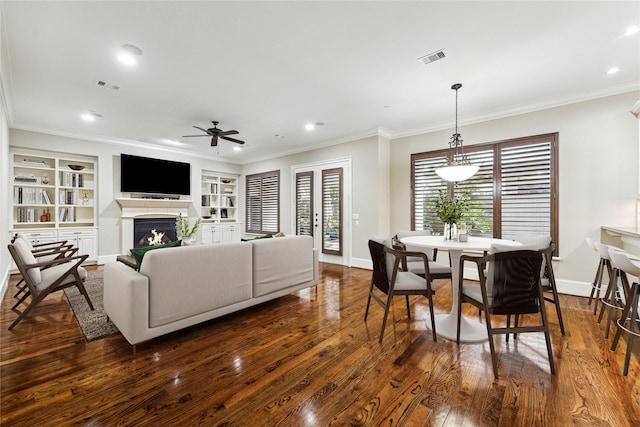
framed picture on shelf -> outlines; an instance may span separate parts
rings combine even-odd
[[[227,209],[224,209],[224,208],[220,210],[220,217],[223,218],[228,218],[228,214]]]

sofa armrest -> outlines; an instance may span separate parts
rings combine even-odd
[[[130,344],[136,344],[146,340],[149,317],[149,281],[147,277],[122,263],[116,262],[104,264],[104,312],[117,327]]]

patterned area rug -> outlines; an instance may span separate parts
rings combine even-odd
[[[73,310],[75,316],[87,340],[90,341],[110,335],[118,332],[117,327],[109,320],[104,312],[103,299],[103,272],[95,270],[88,271],[88,276],[84,283],[84,285],[94,306],[95,311],[91,311],[84,297],[76,287],[72,287],[64,289],[65,294]]]

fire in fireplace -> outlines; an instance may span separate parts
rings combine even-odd
[[[175,226],[176,221],[175,218],[134,218],[134,248],[144,247],[163,244],[177,240],[177,236]]]

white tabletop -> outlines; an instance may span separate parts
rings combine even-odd
[[[432,248],[457,251],[482,251],[489,250],[491,245],[494,244],[517,246],[521,245],[521,243],[509,240],[498,239],[469,236],[467,242],[462,242],[455,240],[444,240],[444,236],[411,236],[402,238],[402,243]]]

